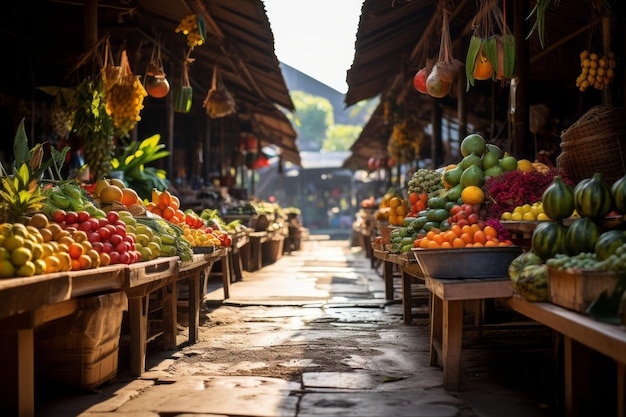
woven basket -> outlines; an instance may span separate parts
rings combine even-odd
[[[624,114],[624,109],[605,105],[601,105],[592,108],[586,113],[561,135],[561,152],[557,159],[557,168],[566,172],[569,177],[576,182],[592,177],[594,173],[600,173],[608,183],[612,183],[626,174],[626,118]]]

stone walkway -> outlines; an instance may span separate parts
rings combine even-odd
[[[468,336],[464,343],[461,393],[443,390],[441,368],[429,366],[427,306],[416,308],[412,325],[403,324],[398,281],[395,301],[385,301],[383,280],[359,248],[351,248],[348,241],[324,239],[314,237],[302,243],[301,250],[285,255],[276,262],[253,273],[246,273],[244,279],[231,285],[231,299],[222,301],[223,293],[217,282],[210,281],[206,307],[202,312],[199,344],[187,345],[187,329],[181,326],[179,351],[160,351],[156,340],[149,353],[147,371],[141,378],[133,378],[124,373],[123,346],[120,347],[120,371],[117,380],[91,393],[38,392],[38,416],[47,417],[269,416],[312,417],[316,416],[385,417],[544,417],[557,415],[554,408],[555,389],[550,334],[535,327],[484,332],[478,337]]]

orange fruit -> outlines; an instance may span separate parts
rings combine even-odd
[[[483,230],[483,231],[487,237],[496,238],[497,236],[497,230],[492,226],[485,226]]]
[[[484,202],[484,194],[483,190],[479,187],[474,185],[469,185],[462,189],[461,198],[464,204],[468,204],[472,205],[481,204]]]
[[[177,196],[173,195],[171,197],[170,206],[176,210],[180,208],[180,200]]]
[[[84,254],[84,248],[82,244],[77,242],[72,242],[72,243],[68,245],[68,252],[70,256],[74,261]]]
[[[103,188],[100,193],[100,202],[107,204],[111,204],[115,202],[121,202],[123,196],[123,192],[121,188],[115,185],[110,185]]]
[[[134,189],[126,187],[122,189],[122,197],[120,200],[121,203],[128,207],[132,205],[137,204],[140,199],[137,193]]]
[[[484,244],[487,241],[485,233],[481,230],[479,230],[474,233],[473,238],[474,243]]]
[[[173,218],[176,212],[172,206],[167,206],[166,208],[162,210],[164,219],[169,220]]]
[[[466,242],[460,237],[456,238],[452,241],[452,246],[456,248],[461,248],[465,246],[466,244]]]

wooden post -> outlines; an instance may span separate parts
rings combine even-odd
[[[439,105],[438,100],[431,99],[432,106],[431,117],[432,128],[431,145],[431,157],[432,161],[433,169],[437,168],[439,165],[443,163],[442,152],[442,130],[441,123],[442,111]]]
[[[529,136],[529,127],[527,95],[526,93],[529,64],[528,42],[526,41],[527,27],[527,23],[525,19],[528,14],[527,2],[523,0],[514,0],[514,33],[516,45],[516,69],[517,85],[515,95],[515,110],[512,115],[513,125],[513,142],[512,151],[513,155],[519,159],[527,157],[530,153],[531,142],[526,140]]]
[[[602,18],[602,36],[603,52],[606,56],[611,50],[611,18],[606,16]],[[603,89],[602,96],[602,102],[604,105],[608,105],[612,104],[612,88],[606,85]]]
[[[457,112],[458,126],[457,151],[460,156],[460,144],[467,135],[467,95],[465,90],[466,84],[466,78],[465,73],[462,69],[458,74],[457,83]]]
[[[84,25],[83,30],[84,38],[83,42],[85,51],[87,51],[93,47],[98,40],[98,9],[97,11],[98,4],[98,0],[86,0],[84,6],[83,14],[84,16]]]

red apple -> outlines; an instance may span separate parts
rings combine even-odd
[[[110,242],[106,241],[108,242],[102,242],[103,246],[102,249],[103,252],[108,253],[110,254],[113,250],[113,246]]]
[[[109,254],[109,255],[111,259],[111,264],[119,264],[120,262],[120,253],[115,251],[111,251]]]
[[[92,244],[96,242],[101,242],[102,238],[100,234],[99,233],[95,231],[92,231],[88,233],[88,239]]]
[[[58,223],[62,223],[65,221],[66,213],[64,210],[59,209],[54,211],[52,217],[53,220]]]
[[[91,216],[87,211],[82,210],[82,211],[77,212],[78,220],[80,222],[84,222],[88,220]]]
[[[76,212],[72,211],[68,211],[67,213],[66,211],[65,221],[67,224],[78,223],[78,215]]]
[[[117,234],[113,234],[109,237],[109,241],[114,247],[116,246],[121,242],[123,241],[123,237],[121,235]]]
[[[106,217],[109,222],[110,223],[114,223],[118,221],[119,219],[119,214],[117,211],[113,211],[113,210],[108,212]]]
[[[91,222],[87,221],[79,223],[78,228],[78,229],[83,231],[86,233],[88,233],[92,231],[92,226]]]

